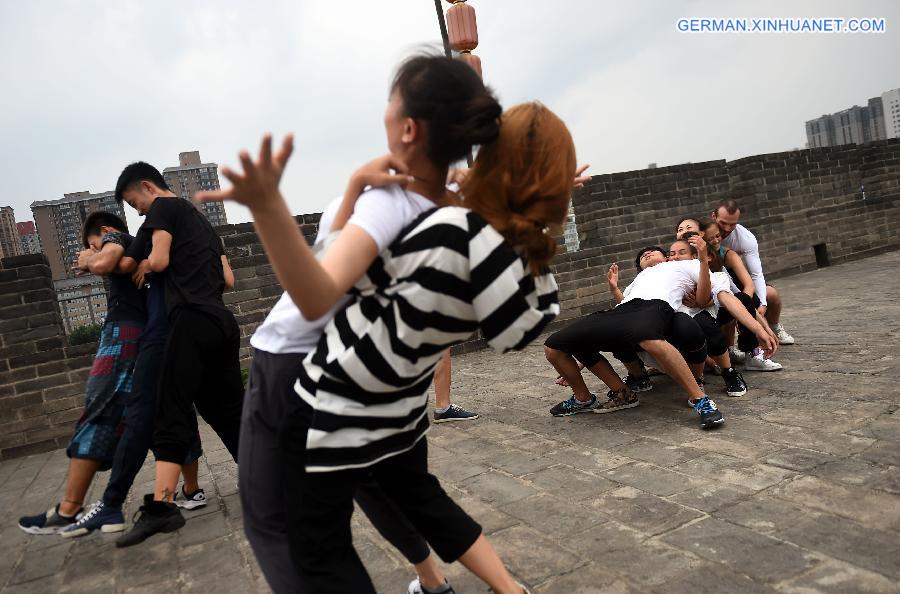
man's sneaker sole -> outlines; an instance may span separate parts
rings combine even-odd
[[[175,532],[186,525],[186,521],[180,514],[177,516],[173,516],[172,520],[154,532],[146,534],[140,540],[122,542],[122,537],[116,541],[115,546],[118,548],[124,548],[137,545],[142,543],[156,534],[163,534]]]
[[[28,534],[35,535],[50,535],[57,534],[61,530],[65,528],[65,526],[55,527],[51,528],[31,527],[25,527],[18,525],[21,530]]]
[[[723,424],[725,420],[723,416],[716,420],[701,422],[701,428],[705,430],[711,429]]]
[[[203,507],[204,507],[209,503],[206,500],[202,501],[197,501],[191,500],[185,501],[177,500],[173,503],[178,507],[189,511]]]
[[[599,407],[592,409],[594,413],[598,414],[602,414],[609,413],[632,408],[639,406],[639,401],[635,402],[617,406],[613,408],[607,408]]]
[[[63,530],[59,531],[59,535],[64,538],[68,538],[79,537],[88,534],[93,531],[83,527],[75,530],[67,531],[69,530]],[[98,529],[103,533],[115,533],[124,531],[126,527],[126,523],[122,523],[118,524],[105,524]]]
[[[778,367],[773,367],[761,366],[750,364],[745,364],[745,371],[752,372],[774,372],[781,371],[784,367],[777,363]]]
[[[726,389],[726,394],[731,397],[739,397],[743,396],[749,391],[745,388],[739,391],[730,391]]]
[[[473,415],[475,416],[467,417],[444,418],[438,419],[437,418],[433,419],[433,423],[441,423],[461,421],[467,421],[479,419],[479,415]]]

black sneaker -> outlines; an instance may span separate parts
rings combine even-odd
[[[84,509],[80,509],[75,515],[68,517],[59,514],[59,504],[43,513],[32,516],[26,516],[19,519],[18,525],[24,532],[35,535],[39,535],[56,534],[61,530],[73,524],[77,521],[78,516]]]
[[[633,376],[629,373],[623,380],[627,387],[633,392],[645,392],[653,389],[653,385],[649,377],[646,373],[640,376]]]
[[[738,397],[745,395],[747,392],[747,386],[741,374],[733,368],[722,370],[722,376],[725,383],[727,396]]]
[[[474,420],[479,418],[478,414],[467,410],[455,404],[451,404],[445,412],[434,412],[434,422],[438,423],[458,421]]]
[[[596,408],[599,404],[596,396],[592,394],[590,401],[582,402],[575,399],[574,395],[568,399],[559,403],[550,409],[551,416],[569,416],[583,412],[587,412]]]
[[[697,412],[700,417],[700,425],[702,429],[711,429],[725,422],[722,414],[718,411],[714,401],[707,396],[691,402],[692,408]]]
[[[138,517],[131,530],[116,540],[116,547],[121,548],[135,545],[141,543],[151,536],[158,533],[168,533],[176,531],[185,525],[185,520],[178,508],[174,503],[153,500],[153,494],[146,494],[144,498],[144,504],[140,508]]]

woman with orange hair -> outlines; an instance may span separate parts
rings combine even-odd
[[[503,113],[498,139],[483,145],[472,170],[462,187],[466,208],[448,205],[422,214],[378,257],[351,289],[352,301],[329,322],[315,350],[305,357],[295,389],[305,405],[285,419],[281,432],[285,449],[287,517],[292,556],[307,587],[314,592],[375,592],[351,542],[350,524],[354,495],[360,483],[372,477],[445,562],[460,561],[499,593],[522,593],[481,532],[481,527],[454,503],[427,469],[427,388],[443,351],[480,329],[489,345],[498,350],[521,349],[534,339],[559,312],[555,281],[546,269],[557,248],[549,229],[560,226],[566,217],[576,163],[572,138],[562,121],[542,105],[531,102]],[[242,154],[243,174],[224,172],[235,186],[218,197],[240,201],[250,208],[276,274],[300,310],[314,318],[325,306],[316,285],[334,283],[326,261],[320,264],[302,239],[277,187],[291,150],[290,137],[273,157],[267,137],[256,162]],[[418,129],[415,115],[403,114],[395,142],[402,143],[421,133],[427,139],[428,129]],[[338,261],[341,256],[328,249],[325,260]],[[417,178],[415,167],[407,163],[410,176]]]

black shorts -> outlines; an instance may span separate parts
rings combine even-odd
[[[566,327],[547,338],[545,346],[573,356],[589,368],[602,358],[599,352],[613,352],[625,350],[635,350],[643,340],[665,340],[675,312],[668,303],[661,300],[644,300],[636,299],[627,302],[613,309],[594,313],[574,321]]]

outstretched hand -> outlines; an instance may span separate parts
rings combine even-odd
[[[575,173],[575,177],[573,181],[573,189],[579,189],[583,187],[585,183],[589,182],[593,177],[590,175],[584,175],[584,172],[590,167],[589,163],[579,166]]]
[[[694,235],[687,240],[697,251],[699,260],[702,262],[708,261],[708,249],[707,244],[705,240],[702,236],[698,235]]]
[[[617,288],[619,279],[619,268],[617,264],[613,263],[609,268],[607,273],[607,277],[608,283],[611,288]]]
[[[286,165],[293,151],[293,136],[289,134],[285,138],[277,152],[272,153],[272,138],[270,134],[265,134],[262,140],[258,158],[254,162],[246,150],[240,152],[239,156],[243,170],[243,174],[226,167],[221,168],[221,174],[232,183],[232,187],[226,190],[199,192],[195,198],[201,202],[223,201],[227,200],[237,202],[247,207],[252,211],[264,209],[279,199],[279,184]]]

